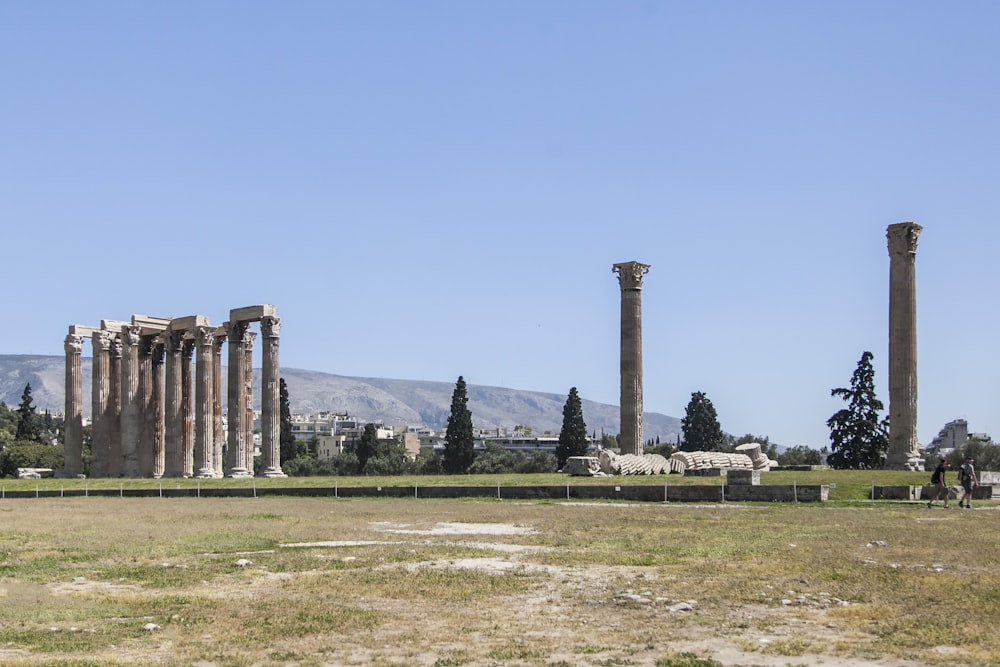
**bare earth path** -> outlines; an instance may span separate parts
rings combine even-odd
[[[934,513],[912,507],[881,508],[460,501],[289,499],[91,499],[6,500],[0,504],[0,665],[129,665],[470,665],[598,665],[768,667],[819,665],[834,667],[1000,664],[994,638],[959,637],[962,624],[940,628],[919,605],[937,591],[967,588],[942,601],[942,617],[967,614],[974,619],[996,611],[996,557],[964,555],[938,536],[974,529],[983,545],[997,543],[997,511]],[[970,635],[993,624],[971,620]]]

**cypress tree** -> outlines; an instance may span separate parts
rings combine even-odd
[[[461,474],[467,472],[475,457],[473,427],[471,412],[468,408],[468,401],[466,384],[462,376],[459,376],[453,393],[450,416],[447,421],[442,465],[445,472],[451,474]]]
[[[280,461],[282,464],[297,457],[299,448],[293,434],[289,395],[284,378],[279,378],[279,437]]]
[[[27,383],[23,392],[18,410],[17,428],[15,437],[16,441],[37,442],[42,442],[41,433],[41,427],[33,405],[30,383]]]
[[[582,408],[582,403],[575,387],[571,387],[563,411],[563,420],[558,443],[555,452],[557,460],[557,468],[561,470],[570,456],[585,456],[588,449],[588,443],[585,423]]]
[[[874,381],[874,371],[871,361],[873,357],[871,352],[865,350],[852,376],[850,388],[836,388],[831,390],[831,396],[839,396],[848,402],[848,407],[837,412],[826,422],[830,429],[831,453],[826,460],[832,468],[849,469],[862,469],[881,468],[884,463],[889,444],[887,419],[879,418],[879,412],[883,410],[883,403],[875,396]]]
[[[726,438],[721,429],[714,406],[703,392],[693,392],[682,422],[683,441],[680,447],[681,451],[718,451],[726,443]]]

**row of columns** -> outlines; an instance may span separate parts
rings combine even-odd
[[[135,315],[129,323],[103,320],[100,328],[71,325],[66,340],[66,418],[64,475],[81,475],[83,446],[81,353],[84,339],[91,338],[93,354],[91,402],[92,410],[91,477],[253,477],[253,346],[256,334],[249,329],[252,322],[259,322],[262,340],[262,477],[281,477],[279,430],[279,353],[280,321],[274,306],[264,305],[231,310],[229,322],[214,328],[205,316],[164,319]],[[229,340],[228,435],[222,417],[222,346]]]

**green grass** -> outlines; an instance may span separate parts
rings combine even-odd
[[[991,625],[1000,612],[1000,523],[987,502],[981,511],[929,511],[918,503],[634,503],[533,501],[285,498],[55,498],[0,501],[0,663],[5,665],[190,664],[209,661],[219,665],[322,664],[554,665],[655,664],[667,667],[715,667],[722,664],[710,650],[677,644],[683,637],[700,637],[765,656],[787,656],[790,664],[816,664],[834,655],[862,659],[923,657],[927,664],[1000,666],[1000,638]],[[514,534],[433,532],[443,522],[514,525],[529,530]],[[514,563],[509,569],[468,566],[477,559]],[[693,612],[669,613],[671,603],[694,600]],[[282,544],[332,541],[340,546],[283,547]],[[237,568],[238,557],[252,562]]]
[[[724,478],[675,475],[597,477],[574,477],[553,473],[544,474],[396,476],[378,477],[314,477],[198,480],[192,479],[86,479],[0,480],[0,494],[7,490],[30,491],[149,489],[270,488],[303,488],[396,487],[480,486],[493,487],[542,485],[549,486],[692,485],[723,485]],[[870,501],[872,486],[925,485],[930,473],[905,471],[871,470],[827,470],[762,472],[761,483],[767,485],[830,485],[829,500],[833,502],[849,502]],[[274,519],[278,517],[259,516],[258,519]]]

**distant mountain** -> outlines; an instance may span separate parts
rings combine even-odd
[[[444,430],[449,415],[454,383],[354,377],[283,367],[280,372],[288,387],[291,411],[296,414],[311,414],[323,411],[345,413],[363,420],[380,421],[388,425],[422,426],[438,430]],[[513,427],[518,424],[530,426],[537,435],[548,431],[556,435],[561,427],[565,395],[469,384],[468,388],[469,404],[475,428]],[[31,384],[33,401],[37,410],[61,413],[64,409],[65,360],[62,356],[0,355],[0,400],[13,408],[19,404],[26,382]],[[619,407],[582,399],[584,418],[590,432],[615,434],[619,432]],[[644,415],[644,438],[674,441],[680,431],[680,419],[647,411]],[[91,359],[84,357],[82,363],[84,415],[90,415]],[[260,369],[254,369],[255,401],[260,403]]]

